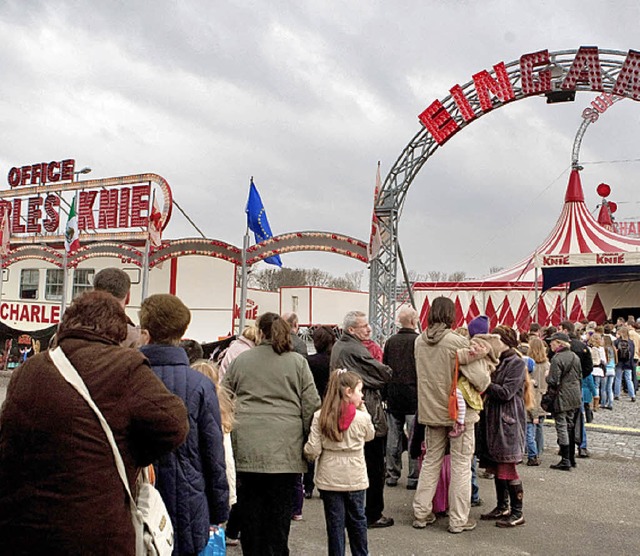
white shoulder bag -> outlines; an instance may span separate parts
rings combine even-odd
[[[133,498],[128,482],[123,461],[109,425],[93,400],[84,382],[60,347],[48,351],[50,358],[66,381],[74,387],[95,413],[105,433],[111,447],[118,472],[127,493],[130,503],[131,516],[136,536],[136,556],[170,556],[173,550],[174,540],[173,529],[168,512],[160,494],[150,482],[145,468],[141,474],[142,478],[138,480],[138,494],[137,499]]]

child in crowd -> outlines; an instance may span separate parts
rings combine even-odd
[[[617,354],[611,335],[605,333],[603,336],[605,353],[606,353],[606,362],[604,383],[604,387],[601,391],[601,408],[612,410],[614,397],[613,390],[613,385],[615,377],[615,371],[618,360],[617,359]]]
[[[316,460],[315,483],[323,500],[328,541],[328,552],[330,556],[345,556],[345,526],[348,533],[352,556],[368,556],[367,529],[367,519],[365,513],[365,494],[369,484],[364,454],[364,444],[374,438],[375,432],[371,418],[363,403],[362,390],[363,384],[358,374],[340,368],[331,374],[322,406],[314,415],[309,438],[303,452],[309,461]]]
[[[592,357],[593,365],[593,370],[592,375],[596,393],[593,398],[593,411],[597,411],[600,406],[601,393],[604,388],[606,363],[606,354],[603,345],[603,339],[601,333],[593,332],[589,337],[587,341]]]
[[[235,525],[238,520],[234,515],[237,511],[236,477],[235,464],[231,439],[231,433],[234,423],[235,404],[232,393],[224,387],[219,386],[219,372],[217,367],[209,361],[203,359],[199,359],[191,364],[192,368],[209,378],[216,388],[219,403],[224,446],[227,480],[229,487],[229,505],[231,509],[226,531],[226,545],[235,546],[239,544],[239,530]]]
[[[540,466],[540,455],[542,454],[544,446],[543,425],[546,413],[540,405],[541,399],[547,388],[546,377],[549,372],[550,364],[547,354],[547,347],[541,339],[536,336],[529,339],[529,356],[534,363],[533,370],[529,371],[529,376],[533,390],[534,402],[532,407],[527,409],[527,425],[526,432],[527,454],[528,458],[527,463],[528,466]]]
[[[487,316],[481,315],[470,321],[468,328],[471,346],[467,348],[458,349],[457,355],[460,366],[473,364],[482,365],[487,375],[493,372],[497,366],[500,353],[506,349],[499,336],[489,334],[489,320]],[[466,404],[479,411],[483,409],[481,393],[476,390],[466,378],[463,373],[459,371],[456,394],[457,398],[457,416],[452,429],[449,433],[449,437],[456,438],[464,432],[465,428]]]

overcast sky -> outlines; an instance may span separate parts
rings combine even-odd
[[[473,74],[532,51],[576,49],[583,44],[618,50],[640,49],[638,0],[517,2],[509,0],[449,1],[305,1],[107,1],[0,1],[0,173],[7,188],[6,175],[10,167],[71,157],[93,169],[90,179],[154,171],[167,179],[178,202],[208,237],[241,246],[246,223],[244,211],[251,175],[261,193],[274,234],[303,230],[335,231],[368,240],[377,160],[381,160],[383,179],[409,141],[422,128],[417,116],[435,99],[444,99],[453,85],[467,83]],[[581,121],[581,112],[597,95],[580,92],[575,102],[549,106],[541,96],[513,103],[477,120],[439,149],[424,166],[410,188],[400,224],[400,241],[408,267],[417,272],[462,270],[473,276],[486,275],[491,267],[508,266],[527,256],[546,237],[559,215],[567,182],[573,141]],[[640,218],[638,201],[640,104],[627,100],[614,105],[587,133],[581,151],[583,185],[588,206],[593,211],[599,201],[594,188],[604,180],[612,186],[619,218]],[[363,264],[336,255],[305,253],[282,256],[285,266],[320,267],[338,275],[365,268]],[[175,210],[165,237],[189,237],[198,235]]]

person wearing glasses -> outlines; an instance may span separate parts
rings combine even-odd
[[[343,333],[332,349],[330,366],[332,370],[343,368],[357,373],[362,378],[364,401],[371,416],[376,433],[374,439],[366,442],[364,450],[369,484],[366,495],[366,506],[365,511],[369,528],[380,528],[392,526],[395,520],[383,515],[384,506],[385,464],[386,440],[388,429],[385,413],[382,402],[382,391],[392,376],[392,369],[374,358],[363,343],[371,338],[371,329],[365,313],[358,311],[350,311],[345,317],[343,323]]]

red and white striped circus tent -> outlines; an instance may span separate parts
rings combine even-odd
[[[551,288],[541,295],[543,283],[539,261],[553,262],[554,257],[563,257],[572,254],[586,254],[635,252],[640,251],[640,239],[621,236],[600,225],[593,217],[585,204],[579,171],[574,169],[570,175],[563,208],[554,228],[548,236],[530,256],[511,267],[477,281],[449,282],[418,282],[413,286],[416,302],[422,301],[421,320],[424,327],[430,305],[435,297],[444,296],[454,300],[457,316],[456,327],[463,326],[480,313],[490,317],[492,327],[499,322],[527,330],[532,321],[536,321],[544,326],[558,323],[567,318],[575,322],[586,318],[600,322],[606,318],[604,307],[598,295],[592,296],[588,307],[585,287],[572,292],[563,286]]]

